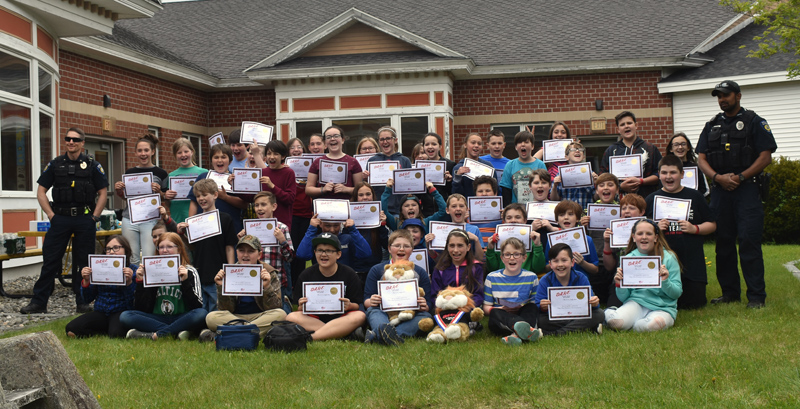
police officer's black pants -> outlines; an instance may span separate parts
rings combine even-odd
[[[40,277],[34,285],[32,303],[46,306],[49,298],[54,289],[54,281],[62,271],[62,260],[71,237],[74,233],[72,245],[72,257],[73,269],[72,286],[76,296],[76,304],[83,304],[79,289],[81,279],[80,270],[88,264],[88,255],[94,252],[96,236],[96,225],[90,214],[86,214],[73,217],[69,216],[55,215],[51,221],[51,226],[44,238],[43,249],[43,262]]]
[[[740,299],[741,291],[738,264],[741,264],[742,273],[747,287],[747,297],[749,301],[763,302],[766,298],[762,249],[762,239],[764,224],[764,214],[757,183],[745,182],[733,191],[727,191],[718,186],[712,187],[710,208],[717,213],[716,248],[716,266],[717,276],[723,295],[735,299]],[[738,237],[738,258],[736,247]]]

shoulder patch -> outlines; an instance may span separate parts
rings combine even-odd
[[[51,162],[48,162],[48,163],[42,172],[44,173],[47,172],[50,166]]]
[[[766,120],[762,120],[761,123],[761,125],[765,131],[770,132],[771,132],[771,129]]]
[[[102,165],[98,162],[96,167],[99,172],[103,175],[105,175],[104,169],[103,169]]]

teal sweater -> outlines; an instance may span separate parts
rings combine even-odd
[[[639,288],[635,289],[623,288],[616,288],[616,294],[620,301],[625,302],[631,300],[636,302],[640,305],[651,310],[665,311],[671,315],[673,319],[676,319],[677,311],[677,301],[682,293],[682,287],[679,264],[674,254],[670,251],[665,251],[662,257],[662,264],[666,266],[669,272],[669,276],[666,280],[662,281],[661,288]],[[640,253],[637,248],[626,256],[638,257],[647,256],[647,255]]]

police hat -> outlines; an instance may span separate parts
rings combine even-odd
[[[740,93],[741,91],[739,85],[735,82],[730,80],[726,80],[718,84],[717,84],[711,94],[716,97],[720,93],[728,94],[729,93]]]

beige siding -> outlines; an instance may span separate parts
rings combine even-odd
[[[356,54],[387,52],[391,52],[412,51],[419,50],[419,48],[359,22],[339,33],[316,47],[303,54],[303,56],[322,56]]]

